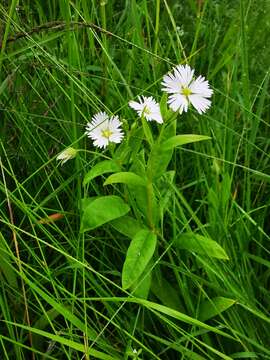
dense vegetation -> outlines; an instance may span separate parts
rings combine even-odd
[[[270,4],[268,0],[184,0],[90,0],[59,1],[53,0],[9,0],[0,3],[1,35],[0,68],[0,169],[0,272],[1,282],[0,305],[0,359],[7,359],[178,359],[270,359],[269,281],[270,271],[269,181],[270,159],[270,98],[269,93],[270,49],[268,45],[270,32]],[[193,109],[177,117],[177,134],[204,134],[212,139],[176,147],[168,169],[168,181],[161,196],[163,217],[155,256],[146,267],[146,276],[152,275],[150,290],[143,294],[122,287],[121,274],[130,239],[109,223],[90,231],[80,232],[83,207],[86,198],[108,195],[128,196],[125,185],[103,186],[108,174],[98,176],[83,185],[84,176],[99,162],[112,156],[110,151],[97,149],[85,135],[85,125],[97,111],[119,114],[126,132],[131,132],[136,115],[127,102],[142,94],[161,100],[161,77],[175,65],[185,63],[193,67],[196,73],[206,77],[214,91],[211,109],[201,116]],[[204,252],[197,248],[181,244],[181,234],[187,233],[213,240],[227,256],[211,256],[211,248]],[[60,166],[56,159],[60,152],[71,146],[78,150],[77,157]],[[159,130],[157,124],[151,124],[155,136]],[[145,154],[149,152],[147,141],[143,140]],[[136,218],[136,208],[131,212]]]

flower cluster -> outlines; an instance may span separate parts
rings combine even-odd
[[[168,105],[172,110],[181,114],[188,111],[190,104],[201,114],[205,112],[210,107],[211,103],[209,99],[213,93],[212,89],[210,89],[208,81],[202,76],[194,78],[194,70],[188,65],[178,65],[170,72],[163,77],[162,86],[163,86],[162,90],[169,94],[168,101]],[[117,116],[110,118],[104,113],[99,113],[94,115],[91,122],[87,124],[86,131],[87,136],[94,140],[94,145],[102,148],[107,146],[111,142],[117,143],[121,142],[123,135],[121,131],[121,124]],[[138,102],[129,100],[129,106],[137,112],[140,118],[144,118],[148,121],[155,121],[160,124],[164,123],[162,117],[160,110],[160,106],[152,96],[148,97],[142,96],[138,96]]]
[[[210,99],[214,91],[209,86],[208,81],[202,76],[194,78],[194,70],[188,65],[178,65],[172,69],[172,71],[163,76],[162,86],[162,90],[169,94],[168,99],[168,104],[170,109],[181,114],[187,111],[191,104],[201,115],[210,107],[211,103]],[[87,123],[85,134],[93,140],[94,147],[105,148],[111,143],[120,143],[124,136],[121,126],[121,123],[118,116],[110,116],[103,112],[99,112],[92,117],[92,121]],[[163,119],[161,113],[159,103],[153,97],[139,96],[137,101],[129,101],[129,106],[136,111],[139,116],[149,121],[155,121],[159,124],[163,124]],[[70,153],[63,153],[59,155],[57,159],[61,160],[62,164],[70,158],[74,157],[72,152]]]

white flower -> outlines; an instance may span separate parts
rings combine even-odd
[[[210,106],[212,102],[208,99],[213,95],[213,90],[209,88],[209,84],[202,75],[195,79],[193,78],[194,70],[188,65],[179,65],[172,69],[173,71],[164,76],[162,84],[164,86],[162,90],[170,94],[168,101],[169,107],[174,111],[179,111],[180,115],[183,111],[187,112],[190,102],[198,112],[200,114],[204,113]]]
[[[71,147],[69,147],[59,154],[56,158],[56,160],[60,161],[61,166],[62,165],[67,161],[73,158],[77,155],[77,150]]]
[[[104,112],[99,112],[92,117],[92,121],[87,123],[86,130],[86,135],[94,141],[93,145],[100,148],[104,148],[111,142],[116,143],[120,143],[124,135],[121,128],[121,123],[118,116],[114,116],[110,117]]]
[[[136,110],[138,114],[141,118],[143,116],[145,117],[147,121],[155,120],[159,123],[163,123],[163,120],[160,111],[160,107],[159,105],[152,96],[148,97],[142,96],[143,97],[138,97],[139,102],[131,101],[129,101],[129,106],[135,110]]]

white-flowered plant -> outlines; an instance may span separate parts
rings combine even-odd
[[[187,65],[183,66],[179,65],[163,77],[163,90],[169,93],[168,103],[174,114],[167,108],[165,95],[161,103],[161,109],[158,102],[151,96],[141,96],[135,101],[129,101],[129,106],[137,112],[142,121],[133,121],[127,131],[126,141],[121,144],[117,149],[112,148],[106,159],[91,166],[84,178],[83,184],[86,185],[93,180],[102,176],[107,179],[102,184],[108,188],[106,196],[99,195],[95,197],[85,198],[82,204],[81,232],[92,231],[104,225],[111,226],[121,234],[131,239],[122,268],[122,289],[131,291],[136,297],[147,298],[151,287],[151,264],[155,262],[159,240],[159,234],[163,234],[164,216],[167,210],[171,212],[169,199],[173,192],[168,191],[173,185],[175,171],[170,170],[171,161],[174,154],[174,150],[183,145],[199,141],[210,140],[210,137],[198,134],[177,134],[177,119],[178,113],[186,112],[191,104],[200,114],[206,111],[211,105],[210,98],[213,92],[210,88],[208,82],[201,76],[194,78],[194,70]],[[87,124],[86,133],[99,148],[104,148],[111,143],[120,143],[124,135],[118,115],[110,117],[104,112],[99,112],[93,116],[92,121]],[[130,348],[129,357],[140,360],[140,350]],[[153,130],[148,121],[155,121],[159,124]],[[194,251],[194,246],[187,241],[186,249]],[[196,240],[200,241],[202,237],[198,236]],[[222,248],[222,256],[226,257]],[[189,232],[185,235],[190,236]]]
[[[93,144],[100,148],[105,148],[111,143],[120,143],[122,140],[124,135],[121,128],[121,123],[118,116],[113,116],[109,117],[105,112],[99,112],[92,117],[92,121],[87,123],[86,128],[86,135],[94,141]]]
[[[213,92],[209,85],[208,81],[202,76],[194,78],[194,70],[188,65],[178,65],[170,72],[163,77],[163,83],[162,81],[163,88],[162,90],[170,94],[168,100],[169,107],[174,111],[180,113],[187,112],[189,105],[192,104],[199,114],[204,113],[210,106],[212,102],[208,99],[212,96]]]
[[[155,99],[152,96],[148,97],[142,96],[138,96],[138,102],[133,101],[129,101],[129,106],[135,110],[137,110],[136,111],[140,117],[144,117],[147,121],[151,121],[153,120],[159,123],[159,124],[163,123],[163,120],[161,115],[159,103],[157,103]]]
[[[69,147],[59,154],[56,158],[56,160],[60,161],[61,166],[62,165],[69,160],[75,158],[77,154],[77,150],[71,147]]]

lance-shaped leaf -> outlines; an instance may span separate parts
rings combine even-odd
[[[127,215],[128,216],[126,216],[119,218],[116,219],[110,222],[110,223],[114,229],[115,229],[119,232],[132,239],[142,228],[143,227],[138,220],[135,219]]]
[[[120,197],[112,195],[113,196],[106,196],[100,197],[91,202],[84,210],[82,217],[81,228],[81,232],[84,232],[88,230],[92,230],[112,220],[120,217],[124,215],[129,212],[130,208]]]
[[[175,135],[176,124],[175,120],[171,119],[170,122],[164,129],[160,136],[161,137],[160,141],[154,143],[151,149],[147,164],[147,174],[149,179],[155,181],[159,178],[165,173],[170,162],[173,154],[173,149],[163,151],[161,144],[167,140]]]
[[[113,160],[106,160],[98,163],[94,166],[91,169],[85,176],[83,183],[84,186],[96,177],[105,174],[105,173],[116,172],[120,171],[121,169],[120,165],[118,164]]]
[[[205,321],[217,315],[218,315],[236,303],[236,300],[230,299],[231,298],[219,297],[215,297],[215,298],[208,300],[204,301],[201,305],[199,309],[199,318],[201,321]]]
[[[182,135],[177,135],[172,137],[165,141],[161,144],[161,149],[164,151],[166,151],[174,149],[175,147],[191,143],[206,140],[210,140],[211,138],[212,137],[202,135],[190,134],[184,134]]]
[[[118,172],[118,173],[110,175],[105,182],[104,185],[107,185],[115,183],[122,183],[133,186],[146,186],[146,180],[143,179],[143,178],[136,174],[132,172]]]
[[[179,236],[175,243],[178,248],[188,250],[195,253],[202,254],[207,256],[221,259],[226,260],[230,260],[224,249],[215,241],[207,237],[200,235],[192,233],[187,233]]]
[[[152,279],[153,260],[150,260],[141,276],[133,283],[130,289],[130,290],[135,297],[146,299],[148,298],[149,292],[151,287]]]
[[[136,234],[132,240],[128,249],[125,261],[123,266],[122,277],[122,285],[124,289],[127,289],[134,284],[136,280],[140,277],[153,255],[155,250],[157,239],[156,235],[147,229],[142,229]]]

